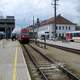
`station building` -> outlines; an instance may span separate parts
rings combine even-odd
[[[34,32],[39,33],[37,34],[39,39],[40,38],[41,38],[42,35],[46,35],[47,37],[47,39],[53,39],[55,36],[55,32],[56,30],[56,35],[57,39],[59,37],[65,37],[66,33],[66,32],[75,31],[76,29],[76,24],[67,19],[60,15],[59,14],[56,18],[56,29],[55,26],[55,20],[53,16],[52,18],[42,21],[41,21],[39,26],[34,28]]]
[[[4,32],[5,33],[5,37],[8,38],[12,37],[11,36],[11,34],[13,30],[15,27],[15,20],[14,16],[6,16],[6,18],[0,17],[0,31]]]

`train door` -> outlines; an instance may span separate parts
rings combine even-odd
[[[72,33],[67,33],[66,35],[66,39],[67,41],[71,41],[72,39]]]

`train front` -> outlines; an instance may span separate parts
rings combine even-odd
[[[29,30],[25,28],[20,30],[22,31],[21,32],[20,39],[21,37],[20,41],[24,43],[25,41],[25,43],[29,43],[30,39],[29,32]]]

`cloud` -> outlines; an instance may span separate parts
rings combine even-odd
[[[32,19],[33,15],[35,18],[35,22],[36,20],[36,18],[39,17],[41,21],[42,20],[46,19],[53,16],[54,16],[54,8],[55,7],[51,6],[51,1],[55,1],[53,0],[0,0],[0,15],[5,15],[3,16],[10,15],[14,15],[16,19],[16,25],[21,26],[25,26],[31,24],[32,24]],[[57,12],[58,14],[62,14],[63,16],[67,17],[76,22],[78,19],[77,19],[79,15],[79,13],[77,9],[77,7],[78,9],[77,4],[79,4],[78,0],[60,0],[58,1],[59,5],[57,7]],[[80,8],[79,9],[80,11]]]

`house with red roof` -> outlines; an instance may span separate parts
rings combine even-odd
[[[60,15],[59,14],[56,18],[56,28],[55,25],[55,18],[53,17],[51,18],[40,22],[40,25],[37,27],[35,27],[35,32],[39,33],[38,34],[38,38],[41,38],[42,35],[46,35],[47,39],[53,39],[55,36],[56,33],[56,37],[65,37],[66,33],[71,31],[75,31],[76,29],[76,24],[67,19]]]

